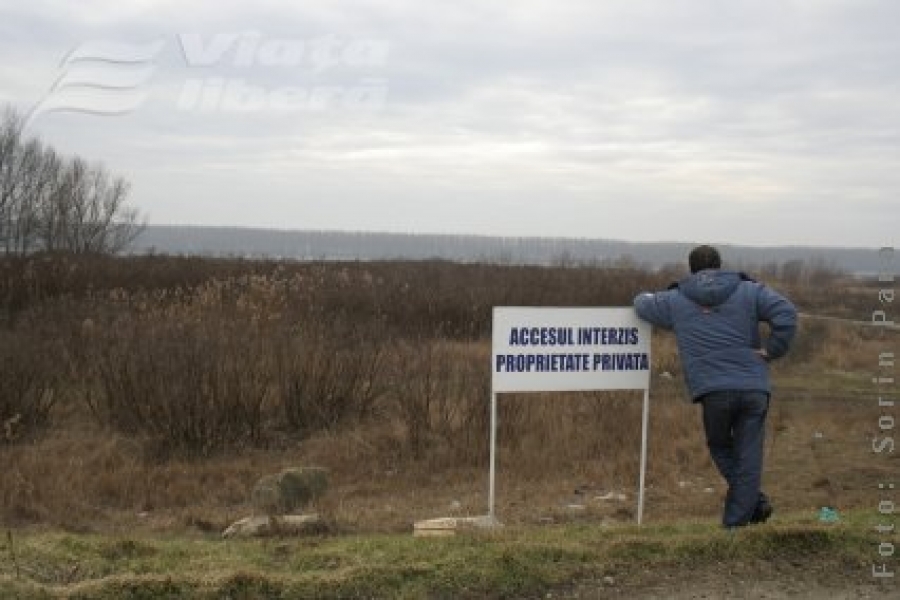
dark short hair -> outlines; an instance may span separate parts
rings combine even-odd
[[[708,245],[702,245],[693,249],[689,256],[689,264],[691,273],[696,273],[702,270],[709,269],[716,269],[721,268],[721,258],[717,249]]]

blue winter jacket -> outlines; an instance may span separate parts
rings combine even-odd
[[[694,402],[707,392],[729,390],[770,391],[767,360],[760,355],[759,350],[765,348],[769,360],[781,357],[787,352],[796,330],[796,308],[784,296],[738,272],[709,268],[689,276],[662,292],[640,294],[633,300],[637,315],[654,325],[674,331],[688,389]],[[767,322],[769,329],[764,344],[760,335],[759,322]]]

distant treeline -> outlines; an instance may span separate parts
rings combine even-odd
[[[132,252],[254,258],[278,258],[308,260],[421,260],[436,259],[470,263],[477,262],[512,265],[562,266],[605,266],[652,269],[672,269],[684,264],[693,243],[663,242],[629,242],[617,240],[422,234],[259,229],[238,227],[174,226],[150,225],[135,241]],[[787,264],[787,276],[806,277],[810,271],[840,271],[852,274],[874,273],[878,268],[877,249],[810,247],[757,247],[720,244],[725,260],[731,267],[769,273]]]

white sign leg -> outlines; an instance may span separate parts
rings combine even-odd
[[[641,445],[640,470],[639,493],[638,498],[637,521],[638,525],[642,524],[644,501],[646,468],[649,410],[649,389],[644,389],[644,395],[642,417],[642,430]]]
[[[497,414],[497,394],[492,392],[491,403],[490,430],[490,456],[489,479],[489,516],[492,523],[496,522],[495,519],[495,485],[496,463],[496,454]]]

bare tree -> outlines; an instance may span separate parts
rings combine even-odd
[[[127,205],[130,184],[122,178],[110,175],[101,164],[92,165],[80,157],[64,158],[36,139],[22,139],[23,118],[14,110],[8,107],[0,120],[0,247],[7,253],[24,254],[38,250],[112,254],[125,250],[144,228],[138,210]]]
[[[137,211],[124,205],[131,187],[128,182],[119,177],[113,177],[100,165],[91,166],[81,159],[75,158],[65,166],[64,173],[66,200],[58,203],[64,209],[60,220],[66,224],[61,232],[65,235],[63,249],[77,253],[116,253],[128,246],[139,233],[142,227],[138,222]]]
[[[12,205],[16,187],[19,180],[19,160],[23,122],[21,116],[11,108],[6,108],[0,118],[0,243],[9,251],[11,223],[15,217]]]
[[[54,149],[44,146],[39,140],[33,139],[21,146],[18,158],[18,184],[15,188],[10,203],[13,218],[9,221],[7,245],[7,252],[25,254],[39,247],[39,224],[42,206],[56,184],[59,162]]]

